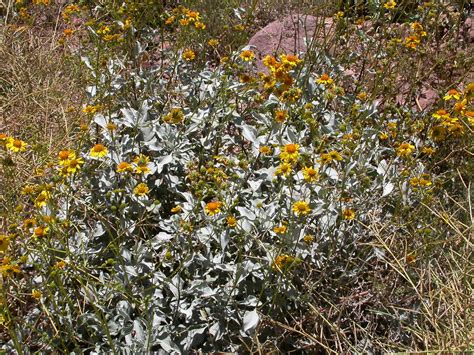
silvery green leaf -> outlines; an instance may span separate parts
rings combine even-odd
[[[223,251],[224,251],[230,240],[229,231],[227,230],[220,234],[220,242],[222,250]]]
[[[136,320],[134,320],[133,323],[133,330],[135,333],[135,337],[134,335],[135,340],[142,344],[145,342],[146,336],[145,332],[142,325],[140,321]]]
[[[94,122],[100,126],[100,127],[105,128],[107,127],[107,121],[103,114],[96,114],[94,117]]]
[[[242,331],[250,333],[254,332],[254,331],[257,326],[259,322],[259,316],[256,310],[252,310],[254,311],[248,311],[244,314],[242,326]]]
[[[395,186],[394,184],[389,182],[389,183],[384,184],[383,188],[383,192],[382,197],[384,197],[390,194],[393,190]]]
[[[246,124],[243,124],[239,126],[242,130],[242,134],[244,137],[246,139],[252,143],[258,146],[257,131],[253,126],[250,126]]]
[[[173,159],[173,155],[171,154],[168,155],[160,158],[159,158],[157,162],[157,172],[160,173],[163,171],[164,166],[165,166],[170,163]]]
[[[256,216],[252,211],[245,207],[244,207],[239,206],[235,208],[239,211],[239,212],[241,216],[245,217],[250,220],[254,221],[256,218]]]

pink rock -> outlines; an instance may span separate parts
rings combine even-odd
[[[267,55],[277,55],[282,53],[298,55],[307,51],[308,46],[330,50],[331,44],[335,42],[330,40],[334,35],[334,30],[335,26],[332,18],[316,17],[308,15],[294,14],[284,18],[283,20],[274,21],[256,33],[249,41],[249,45],[254,47],[257,59],[257,68],[263,71],[266,69],[260,61]]]

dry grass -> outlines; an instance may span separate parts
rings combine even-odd
[[[46,162],[61,147],[68,146],[71,128],[78,121],[83,93],[81,86],[81,71],[76,59],[68,53],[68,50],[58,45],[51,31],[43,31],[33,28],[5,26],[1,34],[0,59],[0,131],[27,141],[33,146],[35,159],[26,158],[22,161],[16,161],[17,167],[15,176],[10,176],[8,167],[11,161],[4,161],[0,182],[5,188],[0,201],[0,213],[4,213],[15,205],[20,187],[33,176],[32,172]]]

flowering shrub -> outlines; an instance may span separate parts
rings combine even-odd
[[[4,321],[10,333],[3,349],[13,349],[134,353],[156,351],[183,353],[195,350],[250,351],[260,343],[270,350],[272,342],[284,351],[293,349],[384,350],[423,348],[412,324],[428,322],[435,312],[416,285],[426,280],[409,265],[428,263],[442,252],[437,244],[466,243],[467,209],[449,217],[439,213],[449,193],[464,193],[463,189],[449,189],[456,175],[437,167],[434,158],[451,159],[446,152],[454,145],[472,149],[472,110],[473,84],[461,83],[447,93],[430,115],[407,105],[393,106],[343,83],[343,68],[336,58],[310,53],[305,57],[289,54],[264,57],[265,72],[255,74],[256,58],[252,48],[243,48],[222,59],[217,67],[197,64],[205,45],[187,46],[163,54],[161,62],[146,68],[129,60],[145,58],[153,33],[144,31],[140,41],[133,43],[134,21],[88,25],[92,43],[99,41],[105,57],[82,54],[82,61],[91,73],[82,125],[76,127],[74,138],[22,189],[23,203],[1,239]],[[163,26],[176,25],[202,32],[206,27],[199,12],[181,8],[166,14]],[[0,138],[2,158],[15,161],[31,154],[28,143],[4,133]],[[134,43],[133,53],[113,50],[111,44]],[[392,330],[365,330],[370,317],[377,318],[377,324]],[[396,271],[392,281],[399,289],[392,289],[381,270]],[[399,45],[415,51],[422,43],[408,39]],[[277,328],[293,326],[294,335],[281,338]],[[346,313],[344,307],[334,314],[336,301],[349,309],[362,308],[360,313]],[[26,306],[13,296],[13,291],[30,295]],[[81,10],[68,5],[62,14],[66,19]],[[388,11],[397,5],[394,0],[383,4]],[[383,302],[388,297],[398,308]],[[384,345],[376,339],[383,332]],[[435,328],[443,326],[441,315]],[[318,339],[319,331],[330,335]]]

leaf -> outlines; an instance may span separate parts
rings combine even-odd
[[[254,311],[249,311],[245,313],[243,320],[242,330],[245,332],[253,332],[258,324],[259,322],[259,316],[256,310],[252,310]]]
[[[383,192],[382,197],[384,197],[390,194],[393,190],[395,186],[393,183],[386,183],[383,188]]]

